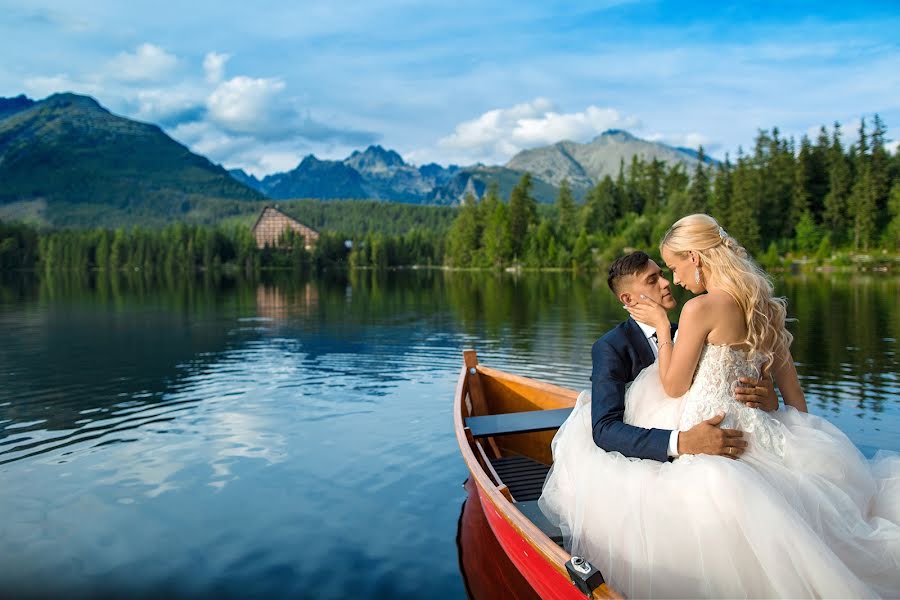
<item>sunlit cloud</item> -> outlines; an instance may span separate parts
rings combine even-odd
[[[42,97],[61,90],[88,94],[119,114],[157,123],[191,149],[216,148],[210,159],[255,170],[298,161],[307,153],[335,159],[376,140],[416,163],[503,163],[520,150],[568,139],[584,142],[608,128],[620,128],[676,146],[702,147],[717,159],[752,146],[757,130],[778,127],[783,135],[797,137],[839,119],[848,142],[861,115],[881,114],[894,138],[900,121],[898,50],[895,40],[900,18],[891,3],[866,3],[853,12],[827,3],[813,11],[794,6],[760,13],[734,2],[677,6],[656,2],[577,2],[566,6],[528,1],[475,2],[422,6],[400,0],[339,6],[322,2],[283,3],[262,11],[250,4],[228,6],[228,11],[209,11],[194,5],[181,7],[176,16],[156,5],[37,0],[24,7],[9,5],[0,26],[0,52],[17,60],[0,62],[0,95]],[[180,137],[187,124],[203,124],[202,147]]]
[[[210,52],[204,57],[203,66],[207,83],[216,84],[220,82],[223,78],[225,65],[230,58],[230,55],[221,53]]]
[[[109,62],[107,69],[110,78],[131,82],[141,82],[158,81],[168,76],[177,65],[176,57],[157,46],[149,43],[144,43],[133,52],[122,52]]]
[[[451,134],[438,140],[437,149],[453,154],[460,163],[489,162],[498,163],[506,161],[522,150],[566,140],[580,142],[586,142],[609,128],[629,129],[640,126],[640,120],[633,116],[626,116],[611,108],[602,108],[592,105],[579,112],[564,113],[557,110],[553,102],[545,98],[537,98],[531,101],[510,107],[490,110],[474,119],[458,124]]]

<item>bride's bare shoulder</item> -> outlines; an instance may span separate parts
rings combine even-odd
[[[723,290],[714,289],[709,291],[702,297],[706,298],[707,306],[711,308],[715,307],[722,310],[731,311],[742,311],[737,301],[728,293]]]
[[[739,315],[741,310],[736,301],[726,292],[719,290],[710,290],[708,293],[697,296],[687,301],[682,310],[682,316],[686,313],[690,315],[702,316],[706,318],[716,319],[724,315],[735,313]]]

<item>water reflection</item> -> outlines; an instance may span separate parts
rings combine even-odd
[[[0,595],[24,582],[48,580],[49,574],[79,590],[104,581],[114,589],[185,596],[308,595],[337,598],[351,594],[417,597],[432,595],[436,585],[450,597],[464,596],[453,544],[465,470],[452,436],[450,406],[462,348],[475,347],[482,363],[578,389],[588,387],[591,342],[626,315],[601,280],[567,274],[456,273],[424,271],[330,273],[316,278],[271,273],[252,280],[215,276],[148,279],[140,273],[76,275],[47,278],[17,274],[0,280],[0,473],[5,475],[0,504],[13,518],[0,527]],[[836,422],[867,454],[879,447],[900,450],[900,365],[896,350],[900,331],[899,280],[856,276],[848,278],[802,277],[778,281],[778,292],[789,296],[796,357],[812,410]],[[366,583],[335,582],[327,556],[350,555],[372,573]]]

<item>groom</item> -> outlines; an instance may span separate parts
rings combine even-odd
[[[741,431],[717,427],[725,415],[720,415],[698,424],[686,431],[641,428],[624,423],[626,386],[634,380],[640,372],[657,359],[655,328],[630,318],[607,332],[592,347],[592,418],[593,438],[596,445],[608,451],[616,451],[626,456],[665,461],[683,454],[700,454],[721,455],[737,459],[747,446]],[[670,282],[664,278],[660,268],[645,252],[637,251],[616,259],[609,269],[608,285],[623,305],[630,305],[642,295],[660,304],[668,311],[678,304],[670,292]],[[778,400],[768,376],[759,381],[749,378],[741,378],[740,382],[747,387],[736,388],[736,398],[751,407],[774,411],[778,406]],[[677,326],[672,324],[673,337]]]

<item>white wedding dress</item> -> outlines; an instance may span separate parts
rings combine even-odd
[[[764,598],[843,598],[900,597],[900,455],[881,451],[869,462],[843,433],[824,419],[786,407],[772,413],[748,408],[733,398],[733,388],[739,376],[759,373],[744,351],[725,346],[705,346],[691,388],[681,399],[665,398],[656,363],[642,372],[627,392],[625,422],[639,426],[686,430],[699,422],[724,412],[722,427],[742,429],[750,446],[739,460],[703,455],[686,455],[668,463],[630,458],[598,448],[592,440],[590,391],[582,392],[572,413],[552,441],[554,463],[539,503],[544,513],[563,530],[567,547],[575,555],[585,556],[600,569],[611,586],[629,598],[662,597]]]

